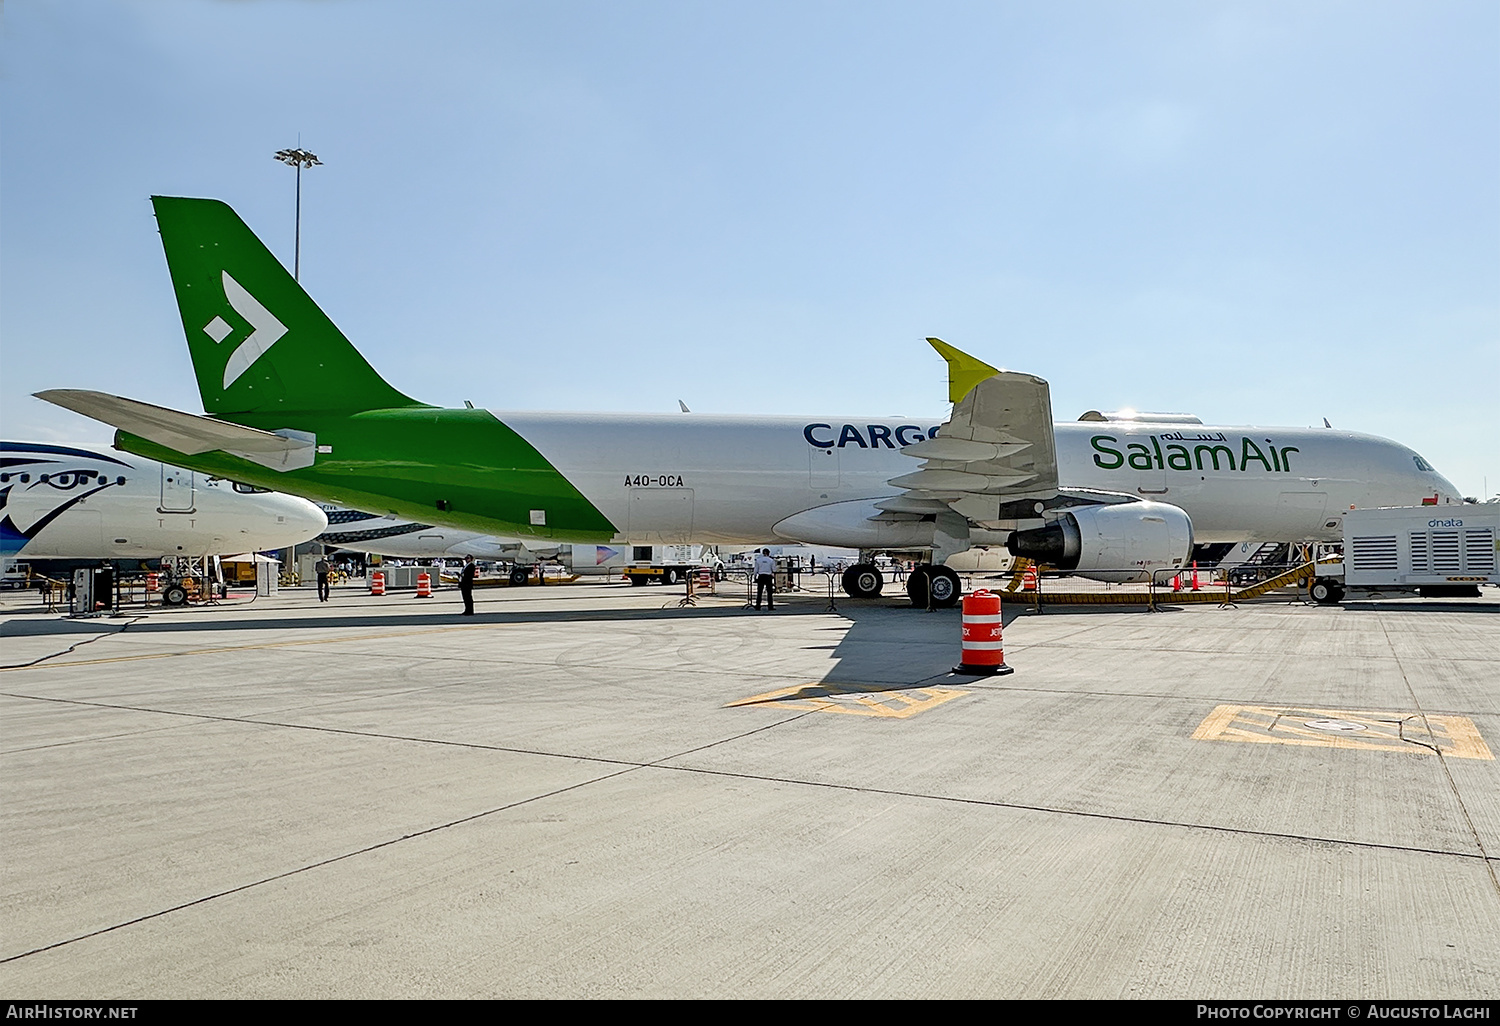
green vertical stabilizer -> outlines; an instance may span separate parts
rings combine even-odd
[[[205,412],[217,416],[295,412],[353,412],[420,405],[387,384],[230,207],[217,200],[153,196],[153,203]]]

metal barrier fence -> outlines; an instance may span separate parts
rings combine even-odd
[[[1012,601],[1018,598],[1039,614],[1045,604],[1110,605],[1139,605],[1152,613],[1165,604],[1217,602],[1220,608],[1234,607],[1236,600],[1254,598],[1283,587],[1298,585],[1312,576],[1312,563],[1283,563],[1279,564],[1259,564],[1248,572],[1236,574],[1242,568],[1155,568],[1146,581],[1114,583],[1094,581],[1074,571],[1043,570],[1033,567],[1018,567],[1007,585],[999,590],[1004,599]],[[1070,591],[1045,589],[1044,583],[1080,578],[1090,582],[1090,589]],[[1097,573],[1139,574],[1142,568],[1098,568]],[[1035,570],[1034,587],[1026,587],[1024,579],[1029,570]],[[1198,578],[1196,587],[1191,583],[1194,576]]]
[[[211,581],[196,575],[172,577],[156,572],[133,572],[114,575],[108,596],[98,593],[93,594],[94,609],[82,609],[71,581],[50,581],[48,590],[40,596],[47,611],[63,611],[73,616],[116,615],[135,609],[141,610],[186,606],[190,603],[214,605],[227,596],[227,587],[223,582]]]
[[[984,571],[958,572],[964,583],[962,593],[972,593],[976,577],[985,580],[1006,603],[1023,602],[1039,614],[1046,604],[1142,606],[1149,613],[1166,605],[1214,602],[1221,608],[1233,608],[1237,601],[1257,597],[1285,587],[1299,586],[1298,600],[1306,600],[1301,588],[1313,575],[1313,562],[1257,564],[1252,567],[1154,568],[1145,579],[1127,582],[1102,582],[1078,573],[1018,564],[1004,585],[993,584],[997,574]],[[802,568],[802,575],[822,577],[824,585],[807,589],[799,583],[789,589],[778,579],[776,593],[827,589],[828,611],[836,611],[836,597],[841,585],[841,575],[835,567]],[[735,567],[722,572],[721,581],[744,580],[746,608],[753,606],[756,586],[753,573]],[[1091,572],[1138,576],[1146,572],[1140,567],[1097,568]],[[696,605],[690,574],[681,605]],[[1071,590],[1055,588],[1059,581],[1087,582],[1087,588]],[[1026,585],[1025,578],[1034,571],[1031,587]],[[929,590],[928,610],[934,609]]]

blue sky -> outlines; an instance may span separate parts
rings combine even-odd
[[[28,397],[47,387],[87,387],[200,410],[147,197],[153,193],[220,197],[291,264],[293,173],[270,156],[299,140],[326,162],[304,174],[302,283],[389,381],[427,402],[503,409],[674,410],[680,397],[697,412],[931,414],[943,411],[944,365],[920,340],[934,334],[995,364],[1047,377],[1059,420],[1095,407],[1185,411],[1222,424],[1333,425],[1397,438],[1419,450],[1468,494],[1500,490],[1500,12],[1495,3],[729,3],[11,2],[0,24],[0,431],[10,438],[101,441],[108,430]]]

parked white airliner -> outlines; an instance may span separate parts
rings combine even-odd
[[[322,531],[328,522],[322,510],[307,500],[200,474],[142,458],[70,446],[0,441],[0,557],[6,559],[67,559],[156,558],[166,555],[206,556],[281,548],[309,540]]]

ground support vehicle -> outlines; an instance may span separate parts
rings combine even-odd
[[[1424,597],[1478,597],[1482,585],[1500,586],[1500,560],[1496,551],[1500,540],[1500,501],[1480,504],[1379,508],[1351,510],[1343,516],[1343,552],[1341,560],[1318,563],[1317,571],[1309,586],[1309,597],[1321,604],[1336,604],[1345,597],[1395,596],[1415,593]]]
[[[632,559],[629,565],[620,568],[621,576],[635,586],[658,583],[670,586],[683,582],[691,572],[706,566],[714,570],[716,579],[723,580],[723,563],[703,546],[673,544],[652,546],[633,546]]]
[[[621,576],[630,581],[633,586],[642,586],[652,583],[658,583],[669,586],[685,581],[688,575],[698,568],[695,563],[633,564],[621,569]]]
[[[31,587],[32,570],[29,564],[7,560],[0,574],[0,589],[25,589]]]

